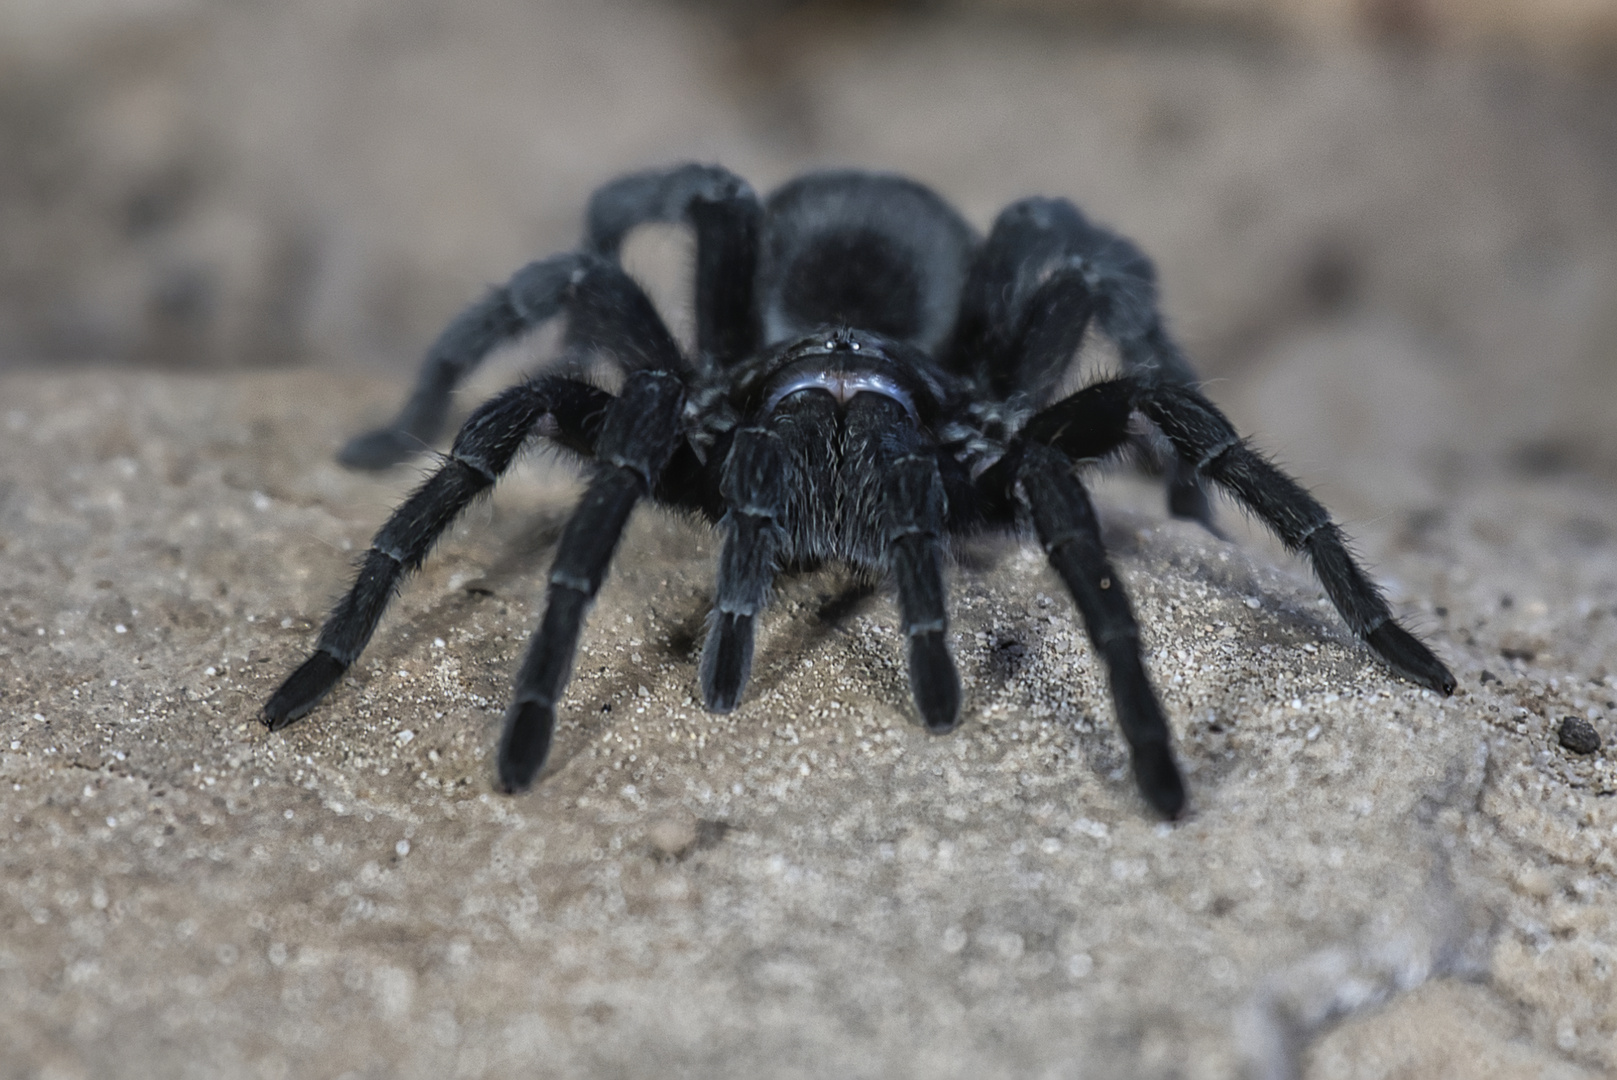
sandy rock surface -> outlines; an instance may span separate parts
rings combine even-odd
[[[707,6],[510,0],[91,4],[0,2],[0,879],[0,1077],[688,1077],[1567,1078],[1617,1074],[1617,216],[1614,84],[1505,54],[1318,47],[1237,32],[1109,33],[1024,16],[1042,3],[966,4],[934,17],[785,3],[741,26]],[[1304,568],[1224,505],[1229,541],[1165,518],[1157,487],[1124,471],[1095,478],[1106,534],[1137,610],[1193,793],[1189,819],[1161,826],[1135,794],[1097,666],[1058,580],[1015,539],[966,546],[953,573],[953,644],[967,692],[966,723],[939,739],[913,722],[893,604],[831,573],[781,582],[743,707],[718,718],[699,707],[695,665],[718,547],[706,530],[648,510],[636,516],[586,633],[549,771],[530,795],[495,796],[490,762],[511,674],[539,614],[545,568],[577,489],[568,471],[536,453],[458,527],[399,598],[367,653],[318,711],[279,735],[258,724],[258,707],[305,651],[360,551],[421,470],[357,476],[332,462],[342,439],[390,414],[425,343],[457,308],[533,256],[573,244],[587,191],[617,171],[688,158],[725,161],[766,189],[808,167],[851,164],[904,171],[934,184],[979,225],[1029,191],[1071,195],[1158,260],[1168,315],[1224,408],[1332,507],[1402,614],[1454,667],[1461,689],[1445,701],[1396,680],[1351,639]],[[680,239],[663,231],[634,239],[627,259],[681,326]],[[480,376],[463,409],[545,354],[544,335]],[[1567,4],[1530,39],[1587,38],[1599,5]],[[1587,720],[1605,748],[1575,755],[1557,737],[1566,716]],[[1456,4],[1361,6],[1446,20]],[[1528,5],[1465,5],[1485,25]],[[1350,4],[1244,6],[1348,12]]]
[[[531,795],[492,795],[490,757],[514,664],[539,611],[544,565],[574,491],[561,467],[535,460],[469,516],[404,592],[366,655],[318,712],[278,736],[258,724],[256,708],[302,654],[371,531],[418,475],[408,467],[381,479],[344,473],[329,456],[356,416],[391,404],[393,385],[301,372],[237,377],[11,375],[4,380],[0,671],[6,741],[0,744],[0,1034],[6,1076],[152,1075],[1229,1076],[1593,1076],[1617,1066],[1617,996],[1611,992],[1617,773],[1608,755],[1572,756],[1555,742],[1562,715],[1587,715],[1609,743],[1617,686],[1617,582],[1607,550],[1617,502],[1588,483],[1496,480],[1357,527],[1360,546],[1462,679],[1449,701],[1399,683],[1349,638],[1304,572],[1249,534],[1229,543],[1163,518],[1153,487],[1124,477],[1101,484],[1109,539],[1136,604],[1194,793],[1189,821],[1159,826],[1134,792],[1095,662],[1061,586],[1030,547],[974,546],[954,576],[954,645],[968,689],[968,720],[955,735],[931,738],[910,717],[894,610],[830,574],[785,582],[766,622],[748,701],[730,717],[708,716],[696,702],[695,658],[716,548],[706,531],[651,511],[637,516],[585,637],[550,770]]]

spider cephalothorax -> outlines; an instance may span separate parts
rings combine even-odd
[[[1137,626],[1075,466],[1145,438],[1166,440],[1171,512],[1212,523],[1203,483],[1211,479],[1306,557],[1348,625],[1401,676],[1447,695],[1455,684],[1444,664],[1396,622],[1322,506],[1249,446],[1196,387],[1193,371],[1163,329],[1150,262],[1128,241],[1087,221],[1068,201],[1032,198],[1010,205],[983,239],[931,190],[899,177],[853,172],[811,173],[760,201],[745,182],[720,168],[692,165],[626,176],[594,194],[581,250],[532,263],[454,320],[431,349],[415,392],[394,424],[353,440],[341,457],[353,467],[382,468],[408,458],[441,432],[452,390],[490,350],[564,311],[568,318],[566,362],[490,399],[467,419],[442,465],[379,530],[351,590],[326,621],[314,653],[266,703],[266,723],[278,729],[307,712],[338,680],[368,642],[395,588],[469,502],[492,486],[531,437],[545,438],[592,461],[590,481],[563,533],[550,575],[546,611],[519,672],[499,752],[499,784],[510,792],[528,787],[544,763],[581,628],[632,508],[642,499],[700,513],[724,535],[714,604],[700,665],[707,707],[726,712],[739,704],[749,674],[755,626],[776,573],[836,560],[885,577],[897,592],[916,707],[929,730],[946,732],[960,720],[960,685],[948,644],[943,552],[950,537],[1029,524],[1071,593],[1109,675],[1114,704],[1145,799],[1170,818],[1186,805],[1167,723],[1142,661]],[[682,221],[695,231],[695,353],[683,354],[644,293],[616,261],[623,238],[637,224]],[[1052,401],[1091,323],[1116,344],[1123,372]],[[616,396],[576,377],[579,363],[595,355],[617,362],[625,378]]]

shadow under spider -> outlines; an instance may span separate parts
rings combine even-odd
[[[806,620],[791,620],[783,627],[787,632],[759,650],[755,659],[747,697],[756,697],[760,692],[778,687],[784,676],[795,668],[782,662],[788,656],[799,656],[811,652],[845,627],[880,591],[880,579],[837,568],[816,568],[784,572],[778,584],[784,586],[777,594],[815,588],[812,579],[818,577],[831,586],[830,592],[820,591],[811,617]],[[777,613],[776,618],[785,618],[783,613]]]
[[[415,655],[419,636],[443,636],[445,631],[458,627],[487,600],[507,597],[507,585],[515,580],[543,576],[547,552],[557,544],[571,511],[571,506],[546,507],[532,515],[512,515],[512,525],[486,531],[479,543],[498,553],[492,561],[481,564],[482,572],[455,589],[446,589],[431,605],[407,615],[388,636],[380,636],[369,652],[386,670],[400,659]],[[528,626],[519,639],[523,642],[534,627]]]

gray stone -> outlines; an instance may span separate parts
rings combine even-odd
[[[1573,753],[1585,755],[1594,753],[1600,749],[1602,744],[1599,734],[1587,720],[1576,716],[1565,716],[1558,727],[1558,740],[1561,746]]]

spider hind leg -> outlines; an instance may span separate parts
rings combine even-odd
[[[687,221],[696,235],[695,295],[694,308],[698,355],[723,367],[739,362],[756,347],[758,332],[754,295],[759,233],[764,211],[748,182],[721,167],[689,163],[671,168],[629,174],[608,183],[592,194],[586,216],[584,248],[615,260],[628,233],[643,223]]]
[[[531,263],[452,320],[429,349],[414,391],[397,416],[386,425],[351,439],[337,456],[341,463],[352,468],[383,469],[402,462],[431,445],[447,420],[454,391],[494,349],[549,321],[565,309],[573,316],[568,338],[590,348],[606,348],[631,371],[655,362],[636,346],[642,341],[667,337],[652,305],[632,279],[614,263],[594,254],[571,252]]]
[[[1125,374],[1145,383],[1195,384],[1198,375],[1168,333],[1157,305],[1156,268],[1128,239],[1092,223],[1066,199],[1030,198],[1011,204],[1000,213],[976,257],[962,295],[960,317],[946,355],[948,367],[969,376],[996,396],[1026,394],[1036,406],[1046,405],[1064,375],[1092,322],[1117,345]],[[1168,510],[1173,516],[1197,521],[1215,535],[1220,535],[1201,479],[1186,461],[1166,461]],[[1154,465],[1159,457],[1151,446],[1140,445]]]

